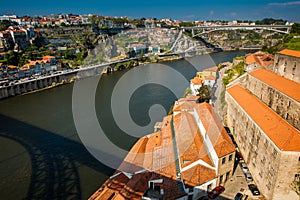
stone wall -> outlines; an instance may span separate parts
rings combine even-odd
[[[300,58],[279,54],[277,54],[275,55],[274,64],[271,70],[279,75],[287,78],[296,82],[300,83]]]
[[[229,154],[223,157],[219,158],[218,165],[218,178],[217,185],[223,184],[231,178],[232,176],[234,165],[235,156],[235,152],[230,154]],[[223,164],[223,158],[225,162]],[[222,179],[221,177],[222,175]]]
[[[298,195],[292,190],[290,186],[296,173],[299,173],[299,162],[300,152],[291,152],[281,151],[265,134],[228,93],[226,93],[226,101],[228,105],[228,112],[227,119],[228,125],[231,129],[235,139],[253,177],[259,189],[267,199],[290,199]]]
[[[249,74],[248,74],[244,81],[242,80],[239,81],[240,84],[247,89],[264,103],[284,119],[293,126],[299,130],[300,130],[300,103],[295,100],[263,82],[254,77]]]

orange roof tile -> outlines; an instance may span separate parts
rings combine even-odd
[[[267,84],[283,93],[299,102],[300,102],[300,84],[291,80],[280,76],[274,73],[264,69],[260,68],[249,73],[252,77],[253,76],[258,79]]]
[[[188,170],[182,172],[182,176],[184,180],[185,185],[192,187],[198,186],[202,184],[215,178],[216,178],[216,175],[215,170],[208,168],[199,164],[192,167]]]
[[[17,68],[17,66],[11,65],[9,65],[8,68],[13,69]]]
[[[56,58],[53,56],[43,56],[44,57],[41,59],[45,60],[43,59],[47,59]]]
[[[191,81],[194,85],[201,85],[202,84],[202,80],[198,77],[194,77]]]
[[[181,112],[181,113],[174,116],[174,122],[175,134],[177,142],[178,147],[178,151],[180,158],[180,163],[182,167],[183,168],[201,159],[206,161],[208,165],[214,166],[211,160],[207,158],[208,153],[204,144],[203,145],[203,140],[193,115],[187,112]]]
[[[196,109],[202,123],[207,132],[208,137],[209,137],[211,142],[214,146],[214,148],[219,158],[229,154],[235,152],[235,148],[232,142],[218,116],[214,111],[211,105],[207,103],[202,103],[197,105]]]
[[[253,95],[249,93],[246,89],[238,85],[235,85],[226,90],[235,100],[242,108],[255,122],[264,132],[275,144],[278,148],[284,151],[300,151],[300,132],[283,119],[277,114]]]
[[[207,77],[206,75],[205,80],[216,80],[216,77],[212,75],[208,76]]]
[[[247,53],[246,58],[245,60],[246,64],[251,65],[249,64],[257,63],[262,66],[265,67],[273,63],[274,60],[273,55],[269,54],[266,54],[261,52],[257,52],[253,54],[248,54]]]
[[[248,54],[247,56],[246,54],[246,59],[245,60],[246,64],[250,65],[251,64],[255,63],[256,61],[256,56],[255,58],[254,54]]]
[[[281,54],[291,56],[300,58],[300,51],[285,49],[277,53]]]
[[[218,68],[217,66],[213,66],[215,67],[212,67],[208,68],[202,70],[205,71],[217,72]]]

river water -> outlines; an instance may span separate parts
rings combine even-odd
[[[82,143],[75,126],[72,103],[73,98],[72,93],[79,92],[74,90],[74,83],[47,90],[6,99],[0,101],[0,199],[87,199],[115,170],[103,164],[92,156]],[[139,137],[152,132],[155,121],[161,121],[163,116],[167,113],[176,99],[182,95],[184,91],[189,85],[189,80],[195,76],[195,72],[222,62],[230,61],[237,56],[244,55],[246,51],[235,51],[233,52],[223,52],[200,56],[172,62],[149,64],[107,75],[103,75],[97,85],[97,89],[91,98],[96,103],[94,108],[98,122],[110,142],[127,152]],[[93,129],[91,122],[84,130],[88,133]],[[111,150],[103,148],[103,152]],[[135,126],[129,126],[132,121]],[[88,95],[83,91],[81,95]],[[90,113],[83,114],[88,117]],[[128,121],[129,117],[133,120]]]

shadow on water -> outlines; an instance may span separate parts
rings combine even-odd
[[[39,128],[28,124],[0,114],[0,122],[6,122],[1,124],[0,132],[0,136],[6,138],[13,140],[23,146],[27,151],[31,159],[32,171],[30,183],[26,199],[82,199],[82,195],[79,175],[78,170],[78,165],[84,165],[94,170],[105,174],[108,176],[112,174],[113,170],[103,165],[92,156],[81,143],[72,140]]]

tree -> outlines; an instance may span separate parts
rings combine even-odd
[[[0,22],[0,31],[6,30],[10,25],[11,27],[11,22],[7,20],[4,20]]]
[[[291,29],[291,33],[300,34],[300,24],[298,23],[294,23],[296,24],[293,24]]]
[[[199,101],[200,103],[205,102],[209,103],[209,102],[211,98],[209,88],[207,85],[202,85],[198,90],[198,96],[200,96]]]

